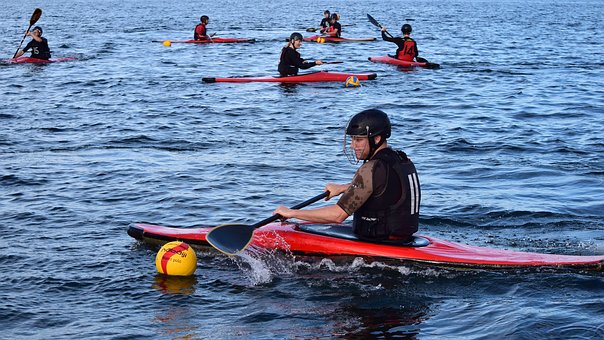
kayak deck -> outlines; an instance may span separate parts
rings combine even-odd
[[[197,44],[220,43],[250,43],[255,42],[255,39],[249,38],[220,38],[216,38],[200,40],[192,40],[194,39],[186,40],[165,40],[170,42],[171,43],[190,43]],[[161,41],[155,40],[152,42],[164,42],[163,40]]]
[[[52,58],[47,60],[43,59],[34,58],[28,57],[22,57],[24,56],[16,58],[3,60],[4,63],[9,64],[20,64],[25,63],[44,64],[48,63],[59,62],[72,61],[77,60],[77,57],[72,57]]]
[[[402,60],[389,56],[377,56],[373,57],[369,57],[368,60],[377,63],[383,63],[400,66],[401,67],[408,67],[408,68],[412,67],[435,68],[439,68],[440,66],[439,64],[426,62],[406,61]]]
[[[362,256],[431,264],[450,267],[493,269],[506,268],[538,268],[542,267],[583,269],[603,271],[604,255],[590,256],[547,254],[514,251],[468,245],[442,240],[434,237],[422,236],[415,237],[411,244],[369,242],[360,240],[353,234],[349,226],[339,225],[325,225],[305,223],[301,224],[287,223],[272,223],[256,230],[251,244],[257,247],[282,250],[296,254],[330,256]],[[161,244],[178,239],[193,246],[210,247],[205,237],[212,227],[192,228],[167,227],[143,223],[131,224],[127,233],[136,239],[153,244]]]
[[[377,78],[377,73],[363,73],[359,74],[351,73],[346,73],[323,71],[319,71],[293,76],[266,76],[256,77],[252,76],[232,77],[214,78],[210,77],[202,78],[202,81],[207,83],[224,82],[240,83],[247,82],[270,82],[293,83],[318,82],[343,82],[350,76],[355,76],[360,80],[372,80]]]
[[[376,39],[375,37],[371,38],[342,38],[327,36],[319,35],[316,35],[302,39],[305,41],[312,42],[320,42],[320,37],[325,42],[330,42],[334,43],[343,42],[366,42],[375,41]]]

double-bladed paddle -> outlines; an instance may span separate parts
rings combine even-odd
[[[236,255],[247,247],[250,243],[252,239],[254,230],[278,219],[283,216],[276,214],[253,225],[231,224],[219,225],[212,229],[206,236],[208,243],[218,250],[228,255]],[[323,193],[292,207],[291,209],[300,209],[317,201],[328,196],[329,192],[323,192]]]
[[[27,34],[33,25],[38,21],[42,14],[42,10],[40,8],[36,8],[32,14],[32,15],[29,22],[29,26],[26,31],[16,51],[13,56],[13,60],[16,57]]]

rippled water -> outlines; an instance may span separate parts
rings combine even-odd
[[[55,57],[77,56],[79,61],[44,65],[0,65],[0,224],[2,232],[0,262],[4,283],[0,289],[0,330],[5,338],[331,338],[414,337],[419,339],[466,338],[602,338],[604,334],[604,278],[601,273],[537,271],[464,272],[359,259],[301,258],[253,251],[238,259],[199,250],[197,275],[186,280],[155,275],[155,249],[136,243],[125,233],[129,223],[143,221],[173,225],[208,225],[230,222],[252,223],[269,215],[277,204],[295,204],[319,193],[327,181],[347,182],[356,170],[341,153],[343,126],[351,114],[375,106],[388,112],[394,124],[391,144],[404,150],[415,160],[423,185],[421,233],[476,245],[549,253],[591,255],[604,253],[604,119],[604,55],[603,40],[604,4],[600,1],[417,1],[407,7],[396,1],[311,1],[291,11],[291,1],[250,2],[222,1],[201,14],[186,1],[54,1],[41,4],[31,1],[5,2],[0,13],[0,55],[7,59],[14,52],[35,6],[45,10],[40,21]],[[394,53],[395,45],[382,42],[337,45],[304,43],[302,56],[345,62],[320,68],[338,71],[375,71],[379,78],[353,90],[336,83],[283,86],[276,84],[203,84],[201,77],[275,74],[280,49],[289,33],[317,25],[326,8],[341,12],[344,34],[353,37],[379,36],[364,16],[369,12],[393,32],[408,18],[423,57],[441,64],[442,69],[403,71],[389,65],[369,63],[366,57]],[[192,46],[181,44],[165,47],[150,40],[189,39],[200,14],[210,15],[209,31],[221,36],[257,38],[254,44]]]

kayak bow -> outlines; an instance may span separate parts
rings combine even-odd
[[[412,242],[406,243],[395,242],[385,243],[373,243],[360,240],[352,232],[350,226],[340,225],[326,225],[306,223],[284,223],[276,222],[257,229],[254,234],[251,245],[262,248],[287,251],[293,254],[328,256],[361,256],[436,265],[457,268],[474,268],[489,269],[512,268],[569,268],[602,271],[604,264],[604,255],[589,256],[546,254],[514,251],[461,244],[426,236],[416,236]],[[174,240],[182,241],[196,247],[210,247],[205,235],[214,227],[190,228],[167,227],[143,223],[129,225],[128,234],[136,239],[150,244],[161,245]]]
[[[371,80],[376,79],[377,75],[374,73],[366,73],[358,74],[323,71],[319,71],[293,76],[271,76],[255,77],[249,76],[218,78],[202,78],[202,81],[207,83],[224,82],[238,83],[249,82],[269,82],[292,83],[321,82],[343,82],[350,76],[354,76],[361,80]]]

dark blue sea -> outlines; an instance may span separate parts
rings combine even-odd
[[[327,182],[348,182],[358,165],[350,164],[342,151],[344,125],[353,114],[372,107],[386,111],[394,124],[390,145],[406,151],[416,164],[423,186],[420,234],[500,249],[574,255],[604,255],[604,3],[600,0],[520,0],[314,1],[159,1],[26,0],[1,2],[0,9],[0,57],[7,59],[14,53],[35,7],[44,9],[39,22],[55,57],[76,56],[78,61],[40,65],[0,65],[0,334],[3,339],[373,339],[604,339],[604,273],[598,272],[542,270],[463,271],[364,259],[302,258],[279,254],[267,258],[248,253],[234,259],[210,250],[199,250],[196,275],[188,279],[165,278],[155,273],[155,248],[137,242],[126,234],[129,223],[140,222],[183,226],[253,223],[270,216],[277,204],[294,205],[320,193]],[[293,85],[202,83],[201,77],[274,75],[284,40],[293,32],[317,26],[325,9],[340,12],[345,37],[379,37],[379,31],[365,19],[368,12],[397,35],[403,22],[411,23],[421,56],[442,65],[440,69],[401,70],[391,65],[369,63],[368,57],[394,53],[395,45],[382,41],[334,44],[304,43],[300,51],[305,58],[344,61],[314,69],[377,73],[378,78],[351,89],[339,83]],[[173,45],[169,48],[151,40],[189,40],[201,14],[210,16],[209,32],[221,37],[256,38],[254,44]]]

